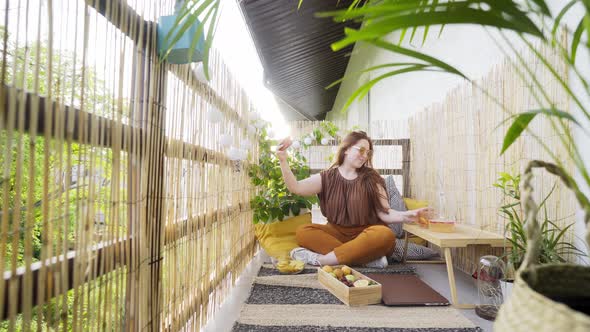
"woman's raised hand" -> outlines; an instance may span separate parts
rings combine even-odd
[[[287,137],[281,141],[277,147],[276,154],[279,160],[282,161],[286,161],[288,156],[288,153],[286,152],[287,148],[291,146],[292,142],[291,138]]]

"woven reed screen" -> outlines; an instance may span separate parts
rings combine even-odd
[[[255,245],[249,201],[252,190],[247,175],[247,162],[237,163],[229,161],[217,140],[221,133],[232,134],[237,145],[245,137],[250,101],[214,52],[211,60],[212,80],[208,85],[200,83],[190,67],[161,64],[156,55],[155,22],[158,16],[172,14],[175,1],[64,0],[56,1],[0,1],[1,72],[0,101],[0,223],[0,264],[5,272],[0,287],[0,330],[197,330],[213,315],[240,273],[254,253]],[[223,114],[222,122],[211,123],[206,113],[217,111]],[[256,161],[257,150],[253,148],[251,158]]]
[[[472,225],[504,235],[506,220],[500,216],[498,209],[507,202],[499,189],[493,186],[502,171],[519,175],[526,163],[533,159],[551,160],[529,133],[525,133],[504,155],[500,155],[504,136],[512,121],[502,122],[510,116],[479,90],[469,84],[463,84],[450,92],[442,103],[433,105],[409,119],[410,138],[412,143],[411,156],[411,190],[414,197],[428,200],[436,209],[440,209],[439,192],[444,192],[447,214],[456,217],[458,222]],[[527,86],[530,82],[523,82],[508,60],[504,60],[476,84],[488,91],[510,110],[519,112],[540,108]],[[546,205],[548,217],[561,226],[573,223],[576,209],[574,198],[564,186],[559,183]],[[529,52],[521,54],[532,67],[540,82],[550,93],[558,109],[568,111],[569,99],[560,88],[558,83],[540,61]],[[545,119],[537,118],[528,127],[558,156],[563,156],[564,165],[571,172],[574,168],[560,142],[560,138]],[[474,272],[479,256],[491,250],[481,247],[471,247],[457,250],[452,254],[457,266],[468,273]],[[556,178],[543,172],[536,178],[535,189],[539,202],[542,195],[547,195],[556,182]],[[538,49],[558,71],[561,77],[567,80],[567,67],[550,49],[542,47]],[[571,243],[574,235],[571,230],[564,240]],[[502,251],[495,250],[495,254],[502,255]]]

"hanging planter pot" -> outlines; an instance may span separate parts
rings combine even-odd
[[[174,14],[166,16],[159,16],[157,26],[157,41],[158,53],[160,57],[166,57],[166,61],[172,64],[186,64],[194,62],[199,62],[203,60],[205,48],[205,40],[202,28],[198,37],[195,37],[202,23],[198,20],[189,26],[175,43],[172,43],[179,32],[183,25],[177,23],[179,6]],[[199,38],[195,49],[191,53],[191,48],[194,38]],[[165,52],[170,49],[168,53]]]

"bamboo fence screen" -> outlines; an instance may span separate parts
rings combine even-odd
[[[1,65],[0,120],[1,213],[0,264],[4,269],[4,281],[0,283],[0,330],[198,330],[215,312],[241,272],[254,255],[256,247],[249,201],[253,191],[246,172],[248,162],[237,163],[228,159],[218,140],[220,134],[231,134],[235,144],[248,137],[247,125],[251,112],[249,99],[214,52],[211,59],[212,81],[208,84],[201,83],[191,67],[161,63],[156,54],[155,22],[158,16],[172,14],[175,1],[70,0],[58,1],[22,0],[0,2]],[[209,112],[221,112],[223,121],[213,123]],[[254,145],[249,156],[255,160],[258,151]]]
[[[502,171],[518,175],[529,161],[535,159],[547,160],[551,159],[529,133],[525,133],[504,155],[500,155],[504,136],[513,121],[502,122],[510,116],[474,86],[466,83],[451,91],[442,103],[433,105],[409,119],[409,129],[411,143],[411,190],[415,198],[428,200],[434,208],[441,210],[440,192],[444,193],[446,215],[455,216],[459,223],[470,224],[485,230],[503,234],[507,222],[499,213],[499,208],[507,202],[500,189],[493,186]],[[477,83],[483,90],[487,90],[510,110],[518,112],[540,108],[527,86],[533,82],[523,82],[508,58]],[[568,189],[558,183],[546,206],[548,217],[562,227],[575,222],[575,199]],[[530,64],[541,84],[548,90],[558,109],[569,111],[569,98],[539,59],[530,52],[522,54],[526,62]],[[528,126],[557,156],[561,156],[569,171],[573,171],[573,164],[568,161],[567,154],[560,142],[560,138],[546,119],[537,118]],[[475,271],[479,257],[487,252],[502,255],[502,251],[491,251],[487,248],[474,246],[453,252],[453,258],[457,267],[469,273]],[[551,189],[558,179],[543,172],[539,172],[534,185],[538,203]],[[548,47],[539,47],[540,51],[567,81],[567,65]],[[570,229],[564,241],[572,243],[574,235]]]

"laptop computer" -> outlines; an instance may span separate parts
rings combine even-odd
[[[418,276],[414,275],[394,274],[389,274],[367,273],[368,277],[378,282],[382,285],[382,302],[388,306],[443,306],[451,304],[448,300],[421,280]]]

